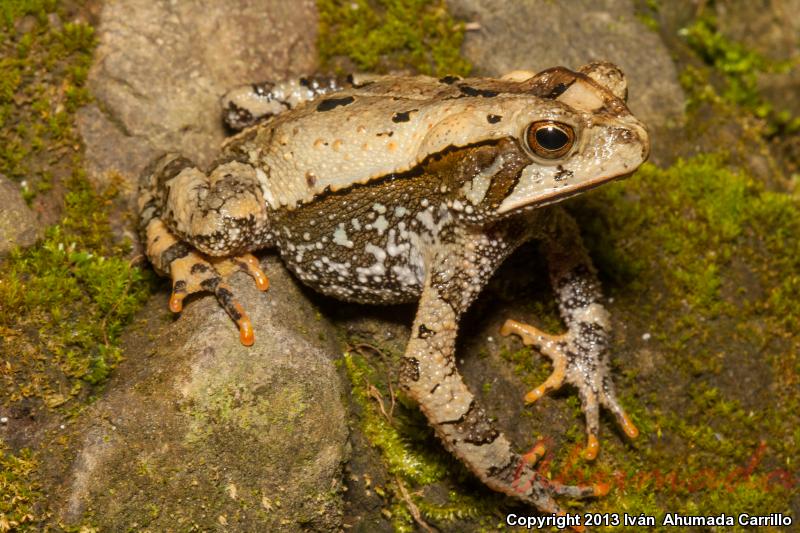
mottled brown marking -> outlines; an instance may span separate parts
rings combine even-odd
[[[306,180],[306,183],[309,188],[313,188],[316,183],[316,176],[311,172],[306,172],[305,176]]]
[[[404,358],[400,371],[400,383],[416,382],[420,379],[419,362],[416,358]]]
[[[347,97],[339,98],[330,98],[322,100],[316,107],[317,111],[322,112],[329,111],[338,107],[348,105],[355,101],[355,99],[352,95]]]

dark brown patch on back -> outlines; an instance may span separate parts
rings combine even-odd
[[[401,384],[407,382],[417,382],[420,376],[419,367],[419,361],[415,358],[404,358],[400,371],[400,380]]]
[[[435,332],[429,328],[424,324],[421,324],[418,329],[418,337],[422,339],[426,339],[432,336]]]
[[[478,89],[465,84],[458,85],[460,92],[466,96],[477,97],[481,97],[488,98],[497,96],[499,93],[496,91],[485,89]]]
[[[352,95],[347,97],[339,98],[332,98],[326,99],[322,101],[318,104],[316,110],[322,112],[329,111],[337,107],[341,106],[345,106],[351,104],[355,99]]]
[[[410,114],[417,111],[417,109],[413,109],[408,111],[395,113],[392,118],[392,121],[396,123],[407,122],[410,120]]]
[[[566,82],[559,82],[550,90],[551,91],[542,97],[549,99],[555,99],[565,92],[574,82],[574,78],[572,81]]]
[[[565,180],[573,176],[573,171],[564,169],[563,165],[557,165],[557,171],[554,177],[554,181],[560,181]]]
[[[476,153],[476,161],[480,168],[473,175],[477,174],[482,168],[488,168],[500,153],[504,154],[503,166],[497,171],[491,179],[490,185],[480,205],[482,210],[494,211],[513,190],[517,184],[522,171],[531,161],[525,152],[521,149],[516,141],[512,139],[503,139],[491,150],[484,150]]]

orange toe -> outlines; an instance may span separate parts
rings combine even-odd
[[[637,427],[633,423],[627,414],[623,414],[622,417],[621,423],[623,431],[628,435],[628,437],[633,439],[638,437],[639,431]]]
[[[169,307],[172,312],[177,313],[182,310],[182,302],[186,295],[185,293],[180,293],[172,292],[169,302]]]
[[[528,464],[532,465],[536,464],[541,457],[545,455],[546,451],[546,448],[544,444],[540,442],[535,445],[529,452],[525,453],[522,457]]]
[[[240,332],[240,341],[242,345],[247,346],[252,346],[254,343],[254,333],[251,322],[245,318],[239,320],[238,325]]]
[[[611,489],[611,484],[604,482],[600,482],[594,485],[594,490],[595,496],[600,497],[604,496],[609,493]]]
[[[258,259],[251,254],[245,254],[242,258],[245,262],[248,271],[255,281],[257,288],[261,291],[266,291],[269,287],[269,282],[268,278],[261,268]]]
[[[525,403],[530,404],[535,402],[543,396],[546,392],[545,388],[542,386],[537,387],[537,388],[530,391],[525,395],[524,399]]]
[[[584,458],[587,460],[593,460],[597,457],[599,450],[599,441],[595,435],[589,435],[588,438],[587,446],[584,452]]]
[[[264,291],[268,290],[270,285],[269,280],[265,274],[259,269],[258,271],[253,273],[253,276],[257,287],[260,291]]]

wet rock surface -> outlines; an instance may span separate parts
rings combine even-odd
[[[313,72],[316,59],[314,44],[316,18],[312,0],[296,2],[283,0],[266,3],[248,0],[220,3],[125,0],[104,3],[101,15],[95,65],[90,74],[90,84],[97,103],[82,113],[81,130],[87,140],[87,156],[96,182],[106,172],[117,170],[133,187],[142,165],[159,152],[178,151],[204,165],[213,159],[224,136],[218,100],[229,89],[240,84]]]
[[[716,20],[722,33],[731,39],[741,43],[771,61],[790,61],[800,55],[800,16],[800,0],[772,0],[766,8],[763,4],[754,3],[734,4],[717,3],[708,9]],[[759,74],[758,84],[768,101],[772,102],[779,111],[791,111],[794,116],[800,114],[800,67],[790,64],[773,72]]]

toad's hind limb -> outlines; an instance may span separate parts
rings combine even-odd
[[[246,252],[250,249],[265,246],[269,241],[269,228],[266,210],[255,172],[249,165],[236,161],[222,162],[208,175],[197,169],[189,160],[173,154],[167,154],[153,163],[142,176],[139,193],[140,227],[146,242],[146,255],[158,272],[171,277],[173,287],[169,305],[172,311],[180,312],[184,298],[190,294],[204,291],[213,293],[221,306],[238,325],[242,344],[251,345],[254,340],[253,328],[248,316],[225,280],[235,271],[244,271],[252,277],[260,290],[266,290],[269,284],[255,257]]]
[[[480,288],[453,269],[453,264],[479,266],[482,244],[493,245],[486,238],[465,236],[431,258],[412,331],[412,335],[406,350],[401,371],[401,385],[419,404],[444,446],[462,460],[470,470],[492,489],[528,502],[543,512],[563,513],[554,497],[586,498],[605,494],[608,490],[607,485],[583,486],[563,485],[549,480],[533,468],[533,464],[544,451],[540,445],[524,455],[516,453],[508,440],[492,423],[464,382],[455,365],[457,326],[459,319]],[[494,256],[498,264],[502,257]]]
[[[569,331],[561,335],[548,334],[532,326],[508,319],[500,331],[502,335],[514,334],[522,338],[524,344],[533,346],[553,361],[553,371],[546,381],[526,395],[525,402],[533,403],[548,392],[560,388],[566,381],[577,388],[586,420],[587,446],[584,455],[587,459],[594,459],[599,451],[599,407],[604,406],[613,413],[624,432],[632,439],[638,436],[637,429],[618,401],[608,366],[608,354],[611,325],[608,313],[602,304],[602,297],[598,282],[574,221],[560,209],[555,209],[551,231],[545,235],[543,248],[547,256],[551,282],[557,296],[560,313]]]
[[[230,90],[221,98],[222,116],[224,122],[232,131],[239,131],[265,121],[293,108],[302,103],[352,86],[351,79],[343,77],[317,76],[307,76],[277,81],[266,81],[238,86]]]

